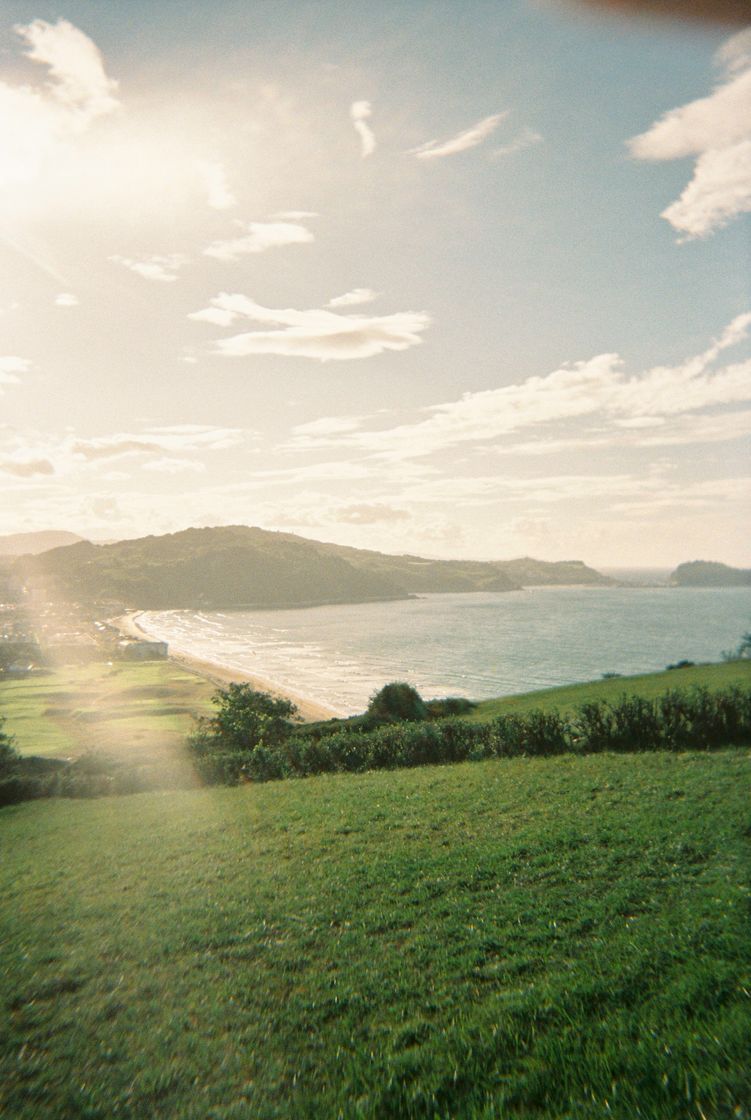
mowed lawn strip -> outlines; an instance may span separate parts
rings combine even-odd
[[[748,920],[751,831],[748,751],[713,753],[512,760],[94,801],[30,803],[0,812],[1,972],[5,1028],[0,1034],[0,1115],[20,1120],[117,1117],[223,1120],[257,1117],[504,1117],[690,1120],[748,1117],[751,1100],[748,1047],[751,1001],[751,937]]]
[[[597,701],[616,702],[625,694],[654,699],[672,690],[685,690],[697,687],[719,690],[737,685],[746,688],[751,686],[751,658],[733,661],[691,666],[680,669],[647,674],[611,678],[496,698],[480,702],[466,717],[473,722],[486,722],[498,716],[514,713],[522,714],[534,709],[568,712],[585,703]]]
[[[0,682],[0,712],[21,753],[72,758],[90,750],[102,750],[114,755],[149,756],[161,750],[181,750],[186,736],[192,728],[194,715],[207,714],[212,710],[210,699],[216,689],[210,682],[166,660],[138,664],[95,662],[79,667],[62,667],[47,674]]]

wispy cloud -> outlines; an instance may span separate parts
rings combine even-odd
[[[207,450],[223,450],[237,445],[241,440],[243,434],[240,429],[193,425],[176,425],[150,428],[139,434],[121,433],[85,440],[70,440],[67,445],[73,455],[88,461],[97,461],[133,455],[158,456],[161,460],[167,452],[195,452]]]
[[[350,116],[355,130],[360,138],[361,146],[361,154],[363,158],[370,157],[376,148],[376,141],[375,136],[368,122],[372,114],[371,102],[364,100],[359,100],[352,103],[350,107]]]
[[[339,434],[356,430],[361,426],[362,418],[358,417],[323,417],[296,426],[293,430],[295,436],[315,438]]]
[[[13,384],[18,383],[20,379],[18,375],[27,372],[31,365],[30,360],[13,355],[0,356],[0,385],[5,384]]]
[[[0,472],[19,478],[29,478],[39,476],[48,476],[55,473],[55,468],[51,461],[47,459],[21,460],[4,458],[0,458]]]
[[[223,293],[211,300],[209,307],[190,314],[189,318],[228,327],[239,318],[246,318],[254,322],[272,325],[278,329],[248,332],[217,340],[214,350],[220,354],[233,357],[267,354],[309,358],[323,361],[367,358],[387,350],[402,351],[421,342],[421,334],[431,324],[427,313],[403,312],[385,316],[341,315],[325,309],[298,310],[265,308],[244,295]]]
[[[296,244],[312,243],[315,235],[306,227],[296,222],[280,221],[272,222],[251,222],[246,225],[240,223],[246,232],[240,237],[214,241],[204,251],[205,255],[224,261],[233,261],[244,255],[262,253],[271,249]]]
[[[692,442],[717,439],[719,426],[717,411],[751,404],[751,359],[714,368],[718,356],[747,339],[751,328],[751,312],[738,316],[707,349],[676,366],[656,366],[632,377],[625,374],[618,354],[602,354],[588,360],[567,364],[548,374],[499,388],[466,394],[458,400],[430,407],[426,419],[379,430],[348,429],[314,432],[296,430],[291,446],[307,447],[312,437],[316,445],[350,449],[387,461],[404,461],[430,456],[469,443],[506,444],[510,453],[520,447],[511,437],[534,431],[544,445],[553,424],[557,430],[548,451],[586,445],[590,441],[604,445],[613,432],[621,434],[622,441],[648,445]],[[568,440],[560,438],[560,426],[577,421],[577,432]],[[727,418],[728,439],[740,434],[734,411]],[[594,424],[594,433],[588,432],[586,424]],[[526,451],[535,449],[532,440]]]
[[[542,142],[544,138],[540,133],[526,127],[520,134],[507,144],[494,148],[491,154],[491,158],[495,159],[499,159],[534,146]]]
[[[365,288],[356,288],[339,296],[335,297],[328,301],[326,306],[330,308],[334,308],[360,305],[374,301],[379,295],[371,289]]]
[[[143,469],[149,471],[165,474],[194,473],[205,473],[206,467],[203,462],[181,458],[167,457],[161,457],[161,458],[150,460],[143,464]]]
[[[187,263],[188,258],[181,254],[171,254],[167,255],[152,255],[139,259],[115,255],[110,256],[108,260],[127,268],[143,278],[152,281],[172,283],[178,279],[178,270]]]
[[[272,220],[277,221],[289,221],[296,222],[319,217],[317,212],[306,210],[287,210],[277,212],[271,215]]]
[[[420,160],[429,160],[443,158],[464,152],[481,144],[493,133],[504,119],[509,115],[507,111],[484,118],[469,128],[444,141],[432,140],[410,151]]]
[[[226,171],[223,164],[219,162],[198,161],[198,167],[199,173],[204,182],[207,194],[207,203],[212,209],[221,210],[230,209],[238,203],[229,186]]]
[[[77,307],[79,304],[79,300],[74,294],[66,292],[60,292],[55,298],[54,302],[57,307],[70,308]]]
[[[157,443],[128,438],[115,437],[88,441],[79,440],[72,443],[71,450],[74,455],[80,456],[89,461],[114,458],[134,454],[160,453],[165,449]]]
[[[661,214],[686,240],[706,236],[726,225],[739,214],[751,211],[751,50],[748,30],[727,40],[715,58],[726,70],[725,78],[710,95],[668,112],[649,129],[628,142],[630,154],[640,160],[659,161],[696,157],[693,177],[677,200],[669,205]]]
[[[397,508],[381,503],[365,503],[361,504],[346,506],[338,510],[332,519],[345,524],[364,525],[409,520],[411,515],[405,510]]]

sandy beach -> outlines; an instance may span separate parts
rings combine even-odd
[[[256,689],[291,700],[296,706],[304,721],[308,722],[329,719],[340,714],[336,711],[309,698],[279,687],[277,683],[257,676],[242,670],[231,668],[178,651],[174,651],[170,648],[169,659],[188,671],[196,674],[222,687],[232,683],[249,683]],[[139,639],[153,640],[153,636],[149,634],[139,626],[138,620],[141,612],[132,612],[110,620],[111,624],[117,627],[124,637]]]

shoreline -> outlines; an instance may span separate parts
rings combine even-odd
[[[257,690],[266,692],[293,702],[305,722],[314,722],[341,717],[341,713],[326,705],[282,687],[276,682],[241,669],[235,669],[179,650],[173,651],[170,642],[168,659],[187,671],[204,678],[220,687],[225,687],[232,683],[247,683]],[[107,620],[126,638],[155,640],[153,636],[140,626],[138,620],[143,611],[135,611]]]

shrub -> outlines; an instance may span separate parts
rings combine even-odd
[[[370,722],[364,717],[299,728],[274,742],[258,741],[252,746],[239,747],[216,732],[216,720],[207,720],[190,739],[197,768],[206,781],[233,784],[243,780],[260,781],[333,772],[357,772],[523,755],[548,756],[576,752],[707,749],[751,743],[751,691],[735,687],[714,694],[705,689],[669,692],[655,701],[624,694],[615,704],[600,701],[584,704],[569,716],[538,710],[498,717],[491,724],[472,724],[456,718]]]
[[[245,750],[250,749],[262,742],[268,745],[279,743],[287,737],[293,725],[293,720],[298,714],[295,705],[286,698],[275,697],[268,693],[254,689],[251,685],[233,683],[226,689],[219,689],[211,700],[217,709],[216,715],[200,722],[214,735],[221,740],[226,748]]]
[[[298,711],[291,701],[254,689],[248,684],[231,683],[227,689],[218,689],[212,700],[217,709],[215,716],[198,719],[196,729],[188,738],[188,747],[192,754],[197,772],[209,784],[236,784],[244,778],[264,780],[286,776],[277,748],[289,738]]]
[[[425,720],[428,715],[427,707],[415,688],[406,682],[397,682],[388,683],[372,696],[367,711],[367,715],[380,722],[388,722],[397,720],[414,721]]]
[[[0,715],[0,776],[10,773],[19,760],[19,755],[15,747],[15,741],[13,737],[4,730],[4,720]]]
[[[578,708],[572,721],[572,740],[574,748],[583,753],[598,753],[609,749],[613,733],[613,723],[612,710],[609,705],[599,701],[584,703]]]
[[[477,703],[463,697],[447,697],[442,699],[437,699],[426,701],[426,706],[429,718],[438,719],[442,719],[447,717],[464,715],[473,709],[477,707]]]

